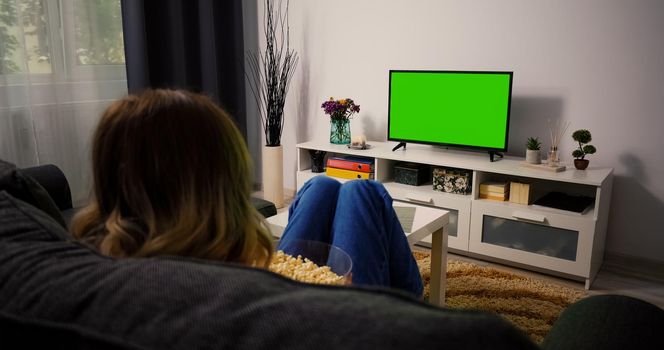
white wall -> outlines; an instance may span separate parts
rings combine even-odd
[[[290,0],[291,44],[302,57],[288,99],[283,139],[285,159],[285,188],[295,188],[295,144],[313,139],[328,139],[329,119],[321,112],[320,103],[330,97],[352,97],[363,109],[351,123],[351,132],[366,134],[370,140],[386,140],[388,69],[477,70],[514,70],[514,78],[509,153],[522,156],[526,137],[533,136],[548,140],[548,120],[571,121],[570,131],[584,127],[590,130],[598,153],[589,157],[592,166],[615,167],[615,179],[607,246],[607,252],[664,261],[664,108],[664,0],[569,0],[547,1],[515,0],[490,1],[392,0]],[[561,145],[564,160],[571,161],[572,138],[568,137]],[[264,1],[256,0],[258,17],[260,23]],[[245,26],[257,25],[248,19]]]

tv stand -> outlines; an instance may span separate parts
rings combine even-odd
[[[501,153],[496,151],[489,151],[490,162],[494,162],[494,155],[499,157],[502,158],[505,156]]]
[[[486,162],[486,153],[448,149],[411,143],[407,152],[392,152],[396,142],[369,142],[373,147],[365,150],[350,149],[345,145],[330,144],[327,140],[323,142],[304,142],[296,145],[297,153],[296,185],[298,189],[315,176],[325,176],[325,173],[315,173],[311,171],[312,166],[310,150],[326,151],[326,157],[345,156],[366,157],[374,162],[374,179],[382,183],[387,191],[394,200],[442,208],[450,211],[448,246],[450,252],[542,272],[585,282],[585,287],[589,288],[602,263],[608,221],[613,179],[613,170],[609,168],[591,168],[583,171],[568,167],[567,171],[557,172],[544,171],[524,166],[524,158],[506,155],[497,162]],[[465,195],[435,190],[431,181],[416,187],[396,182],[394,169],[401,161],[462,171],[469,174],[472,181],[471,194]],[[534,205],[533,201],[550,192],[560,192],[570,195],[581,195],[594,198],[594,202],[582,213]],[[500,201],[481,198],[480,184],[491,182],[514,182],[529,185],[526,190],[511,191],[510,195],[527,196],[526,200]],[[432,245],[431,240],[426,238],[417,244]]]
[[[402,147],[403,147],[405,151],[406,149],[406,143],[404,142],[400,142],[399,144],[392,149],[392,151],[395,151]]]

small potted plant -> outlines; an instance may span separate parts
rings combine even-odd
[[[584,157],[587,155],[596,153],[596,148],[592,145],[588,144],[592,139],[591,133],[585,129],[581,129],[573,132],[572,137],[578,144],[578,149],[575,149],[572,153],[573,157],[575,157],[574,164],[576,168],[580,170],[584,170],[588,167],[589,161]]]
[[[527,139],[526,148],[527,148],[526,153],[526,162],[532,164],[541,164],[541,158],[540,153],[541,143],[537,137],[533,138],[532,136]]]

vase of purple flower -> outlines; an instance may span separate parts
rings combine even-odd
[[[330,116],[330,142],[334,144],[349,144],[351,140],[350,129],[350,119],[353,114],[360,111],[360,105],[355,104],[353,100],[349,98],[338,100],[336,100],[332,96],[329,100],[324,102],[321,106],[326,114]]]

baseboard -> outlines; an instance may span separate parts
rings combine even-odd
[[[616,253],[606,252],[602,266],[602,270],[613,273],[658,282],[664,282],[664,261],[655,260]]]

